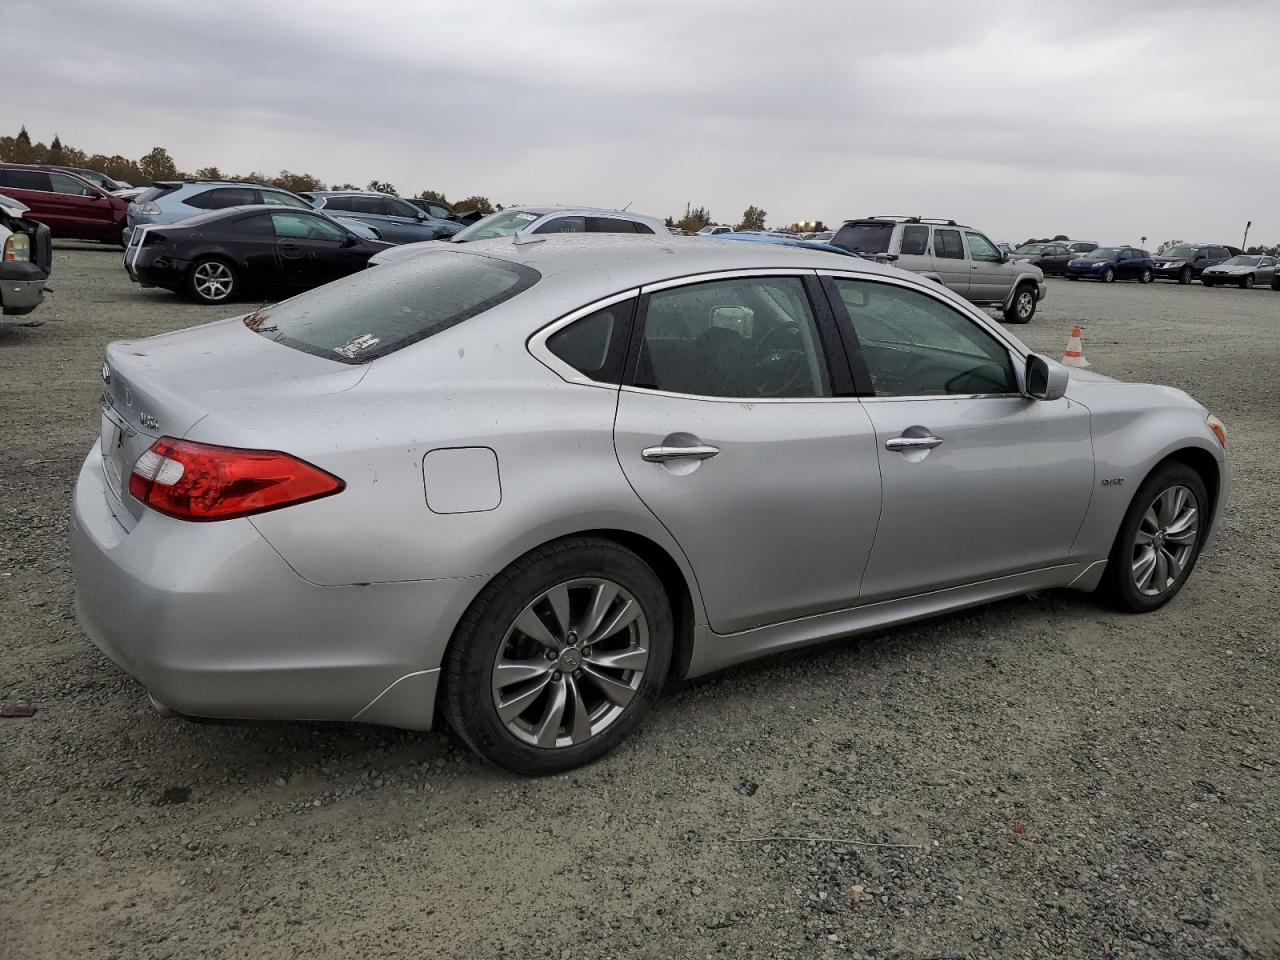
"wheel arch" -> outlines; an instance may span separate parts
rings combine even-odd
[[[1149,476],[1166,463],[1171,462],[1181,463],[1189,467],[1199,475],[1204,483],[1209,499],[1209,514],[1207,528],[1212,528],[1220,505],[1219,496],[1222,485],[1221,467],[1213,454],[1203,448],[1196,446],[1186,446],[1171,452],[1154,464],[1146,475]]]

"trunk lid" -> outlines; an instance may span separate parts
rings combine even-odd
[[[100,403],[101,423],[100,442],[105,477],[113,498],[111,506],[120,521],[130,530],[145,508],[128,493],[129,476],[137,459],[161,436],[183,438],[199,421],[210,414],[240,411],[243,417],[278,405],[354,388],[368,371],[368,365],[352,366],[282,346],[246,328],[241,316],[146,339],[109,343],[101,372],[106,386]]]

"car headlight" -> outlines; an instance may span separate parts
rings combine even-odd
[[[1217,439],[1221,446],[1225,449],[1227,442],[1227,435],[1224,424],[1214,415],[1208,414],[1206,418],[1206,424]]]

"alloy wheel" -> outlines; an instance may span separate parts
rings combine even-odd
[[[1024,322],[1030,319],[1034,310],[1035,302],[1034,295],[1029,291],[1024,289],[1017,296],[1015,303],[1015,309],[1017,317]]]
[[[193,286],[199,295],[210,301],[220,301],[230,295],[234,282],[230,267],[219,261],[207,261],[194,268]]]
[[[1246,289],[1250,289],[1254,287],[1255,283],[1255,276],[1252,274],[1247,274],[1242,284]]]
[[[545,748],[577,746],[593,738],[617,721],[637,694],[649,660],[649,623],[637,599],[619,584],[603,578],[579,578],[556,585],[528,604],[509,628],[494,660],[491,685],[493,700],[499,718],[509,732],[523,743]]]
[[[1158,494],[1143,515],[1134,540],[1131,562],[1131,570],[1135,586],[1142,595],[1152,597],[1158,596],[1172,588],[1193,556],[1197,541],[1199,526],[1198,502],[1189,487],[1178,484],[1169,487]]]

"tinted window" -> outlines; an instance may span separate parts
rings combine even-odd
[[[536,228],[533,232],[537,234],[576,233],[586,232],[586,218],[581,216],[565,216],[552,219]]]
[[[968,241],[971,259],[979,261],[992,262],[1002,262],[1002,256],[999,250],[984,236],[975,232],[967,232],[966,237]]]
[[[381,198],[385,208],[390,215],[409,218],[416,220],[425,212],[406,201],[398,198],[389,198]]]
[[[1066,248],[1056,245],[1049,245],[1044,248],[1043,253],[1048,256],[1062,256],[1067,254]]]
[[[346,208],[354,212],[376,215],[386,215],[389,211],[383,198],[375,196],[355,196],[349,198],[350,206]]]
[[[283,192],[267,190],[261,190],[261,202],[268,205],[276,205],[303,209],[307,209],[311,206],[299,198]]]
[[[83,170],[79,169],[72,171],[82,179],[102,189],[107,191],[119,189],[119,185],[104,175],[95,171],[85,169]]]
[[[547,347],[556,356],[591,379],[601,382],[618,383],[624,347],[623,340],[629,319],[634,309],[635,301],[629,300],[598,311],[576,321],[548,338]]]
[[[270,216],[266,214],[258,214],[242,218],[234,221],[232,226],[235,232],[257,236],[274,236],[274,228]]]
[[[1267,267],[1271,267],[1276,265],[1276,260],[1271,257],[1263,257],[1260,262],[1258,266]]]
[[[901,243],[900,254],[905,255],[923,255],[927,252],[929,236],[929,227],[921,225],[908,225],[903,228]]]
[[[921,396],[959,394],[1006,394],[1018,391],[1008,351],[993,337],[964,315],[934,298],[912,289],[868,281],[838,279],[834,280],[855,332],[877,396]]]
[[[133,199],[133,203],[141,204],[154,201],[175,191],[177,186],[167,186],[154,186],[143,190],[143,192]]]
[[[335,225],[320,217],[306,214],[282,213],[271,213],[271,219],[275,235],[281,238],[299,238],[338,241],[346,238],[346,233]]]
[[[600,217],[590,217],[588,223],[590,232],[607,233],[635,233],[634,226],[631,221],[616,218]]]
[[[713,281],[660,291],[649,295],[644,325],[644,336],[636,371],[636,384],[653,389],[700,396],[750,398],[831,396],[831,391],[813,317],[801,279],[765,277]]]
[[[949,259],[964,259],[964,250],[959,231],[954,230],[934,229],[934,256]]]
[[[655,235],[655,231],[647,225],[642,223],[633,221],[632,224],[633,231],[638,234],[651,235]]]
[[[853,222],[844,224],[835,234],[831,241],[832,244],[857,253],[887,253],[895,225],[890,222]]]
[[[39,171],[0,168],[0,185],[15,189],[34,190],[50,192],[51,188],[49,174]]]
[[[300,350],[348,363],[363,363],[405,347],[484,312],[530,288],[540,277],[537,271],[520,264],[443,249],[365,271],[275,305],[262,308],[245,319],[246,326],[267,337]]]
[[[442,219],[447,219],[452,216],[452,212],[447,208],[438,204],[427,202],[426,208],[429,215],[435,218]]]
[[[354,210],[353,202],[355,198],[347,196],[325,198],[323,205],[324,209],[350,212]]]
[[[186,205],[209,210],[255,204],[257,201],[256,192],[248,188],[217,188],[194,195],[185,201]]]

